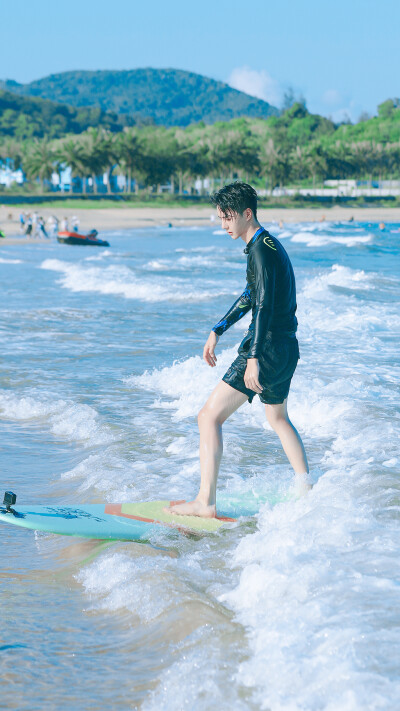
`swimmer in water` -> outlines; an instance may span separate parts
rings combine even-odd
[[[300,356],[297,339],[296,296],[295,278],[290,260],[281,243],[261,226],[257,219],[257,193],[249,184],[236,182],[222,188],[212,196],[222,227],[233,240],[242,239],[246,246],[244,251],[247,256],[247,283],[243,292],[220,321],[212,329],[203,350],[203,358],[210,367],[216,367],[215,349],[220,336],[251,309],[252,315],[251,323],[238,349],[238,355],[199,413],[201,483],[197,497],[192,501],[165,507],[166,511],[172,514],[216,517],[216,485],[223,448],[222,426],[226,419],[247,401],[251,402],[257,393],[264,405],[268,422],[278,436],[295,474],[295,490],[300,496],[311,489],[307,459],[301,438],[288,416],[287,401],[291,380]]]

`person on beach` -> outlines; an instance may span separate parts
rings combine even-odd
[[[35,236],[36,236],[37,230],[37,223],[39,215],[38,215],[37,211],[34,211],[32,215],[32,235]]]
[[[46,230],[44,218],[40,216],[38,219],[37,226],[37,233],[38,237],[43,238],[43,237],[48,238],[49,236]]]
[[[56,236],[58,234],[59,228],[59,221],[57,216],[53,215],[52,217],[53,223],[52,232],[53,236]]]
[[[216,367],[215,350],[219,337],[251,309],[252,319],[238,350],[238,355],[199,413],[201,483],[199,493],[193,501],[166,507],[166,511],[172,514],[216,517],[216,485],[223,448],[222,425],[228,417],[247,401],[251,403],[256,393],[265,407],[267,420],[280,439],[282,446],[295,473],[295,490],[299,496],[311,489],[307,459],[301,438],[288,416],[287,399],[291,380],[300,356],[296,334],[297,326],[295,277],[289,257],[280,242],[261,226],[257,219],[257,193],[249,184],[236,182],[222,188],[211,197],[223,227],[233,240],[241,239],[246,243],[247,265],[247,283],[243,292],[224,316],[213,328],[204,347],[203,358],[209,366]]]
[[[29,214],[26,220],[26,226],[25,235],[28,236],[28,237],[32,235],[33,224],[31,215]]]

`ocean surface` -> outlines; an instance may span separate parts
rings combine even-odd
[[[140,709],[144,711],[299,711],[393,711],[400,706],[400,575],[399,334],[400,328],[399,225],[389,225],[381,232],[376,224],[315,222],[268,227],[283,243],[292,260],[297,278],[300,359],[289,397],[289,414],[304,440],[315,488],[303,500],[288,500],[292,475],[275,433],[267,427],[261,402],[247,403],[224,425],[225,449],[218,487],[219,501],[253,503],[260,515],[197,541],[168,529],[160,530],[148,544],[88,541],[54,536],[0,524],[0,629],[1,709]],[[199,482],[197,412],[232,361],[248,320],[233,327],[218,341],[218,367],[211,369],[200,359],[208,332],[246,285],[244,247],[211,224],[201,228],[162,228],[103,233],[111,247],[96,249],[47,243],[1,246],[0,255],[0,477],[2,488],[16,491],[19,503],[75,504],[194,497]]]

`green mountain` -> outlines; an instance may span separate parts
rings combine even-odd
[[[20,96],[10,92],[0,90],[0,137],[13,137],[20,140],[33,137],[40,138],[46,136],[50,138],[59,138],[69,133],[80,134],[90,126],[107,128],[113,132],[121,131],[127,125],[132,125],[136,122],[128,116],[117,116],[113,114],[103,112],[100,108],[94,107],[75,108],[45,99]]]
[[[77,107],[98,107],[102,111],[132,117],[137,123],[150,122],[166,126],[184,126],[201,121],[211,124],[217,121],[227,121],[235,117],[246,116],[256,118],[265,118],[279,113],[277,109],[266,102],[231,88],[227,84],[193,73],[181,70],[144,68],[126,71],[70,71],[52,75],[27,84],[20,84],[9,80],[0,82],[0,88],[19,95],[43,98]]]

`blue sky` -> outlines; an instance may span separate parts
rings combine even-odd
[[[147,2],[134,0],[96,0],[52,0],[14,0],[2,6],[2,29],[0,47],[0,78],[26,82],[57,72],[73,69],[130,69],[140,67],[171,67],[197,72],[229,83],[237,88],[265,99],[276,105],[280,103],[284,90],[290,86],[305,97],[309,109],[339,120],[347,113],[355,121],[362,111],[375,112],[377,104],[388,98],[400,95],[400,0],[262,0],[200,0],[152,0]]]

